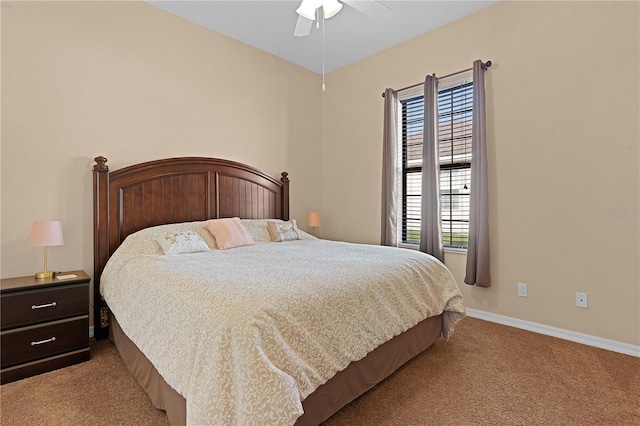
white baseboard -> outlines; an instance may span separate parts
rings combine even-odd
[[[470,308],[467,308],[467,316],[505,325],[559,338],[620,353],[637,357],[640,357],[640,346],[633,345],[576,332],[558,328],[510,317]]]
[[[94,336],[94,326],[89,326],[89,338],[93,338]]]

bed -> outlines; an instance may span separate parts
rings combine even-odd
[[[96,157],[94,168],[94,326],[95,338],[111,337],[130,371],[157,407],[166,411],[171,424],[249,424],[318,425],[442,337],[446,339],[465,312],[462,297],[448,269],[432,257],[410,250],[318,240],[297,228],[289,216],[289,180],[286,172],[278,180],[246,164],[213,158],[187,157],[150,161],[110,172],[105,157]],[[229,222],[234,217],[251,236],[252,243],[225,250],[216,248],[222,241],[211,236],[209,225]],[[209,249],[176,256],[164,254],[158,240],[169,233],[189,234],[204,242]],[[273,228],[291,232],[291,225],[299,238],[275,243]]]

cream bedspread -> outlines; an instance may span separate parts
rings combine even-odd
[[[429,256],[412,250],[317,240],[303,240],[279,243],[261,242],[253,246],[182,255],[162,255],[152,237],[158,233],[151,228],[129,236],[108,262],[101,279],[101,292],[124,331],[153,364],[166,381],[187,400],[187,424],[195,425],[292,425],[302,413],[301,400],[353,361],[359,360],[376,347],[428,317],[450,311],[444,316],[443,335],[446,339],[465,311],[461,294],[451,274],[440,262]]]

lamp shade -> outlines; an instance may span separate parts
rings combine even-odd
[[[32,225],[31,231],[28,242],[28,246],[58,246],[63,245],[63,237],[61,223],[60,221],[34,221]]]
[[[321,226],[322,222],[321,221],[320,213],[318,212],[309,212],[307,216],[306,225],[309,227],[316,227]]]

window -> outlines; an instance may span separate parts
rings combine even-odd
[[[470,187],[473,84],[470,77],[447,84],[439,84],[438,97],[438,135],[440,172],[440,196],[443,238],[443,246],[451,248],[466,248],[468,244]],[[424,108],[423,95],[414,93],[405,95],[399,94],[399,119],[401,123],[399,127],[402,152],[398,155],[401,171],[401,222],[398,234],[400,244],[420,244],[420,234],[423,127]]]

